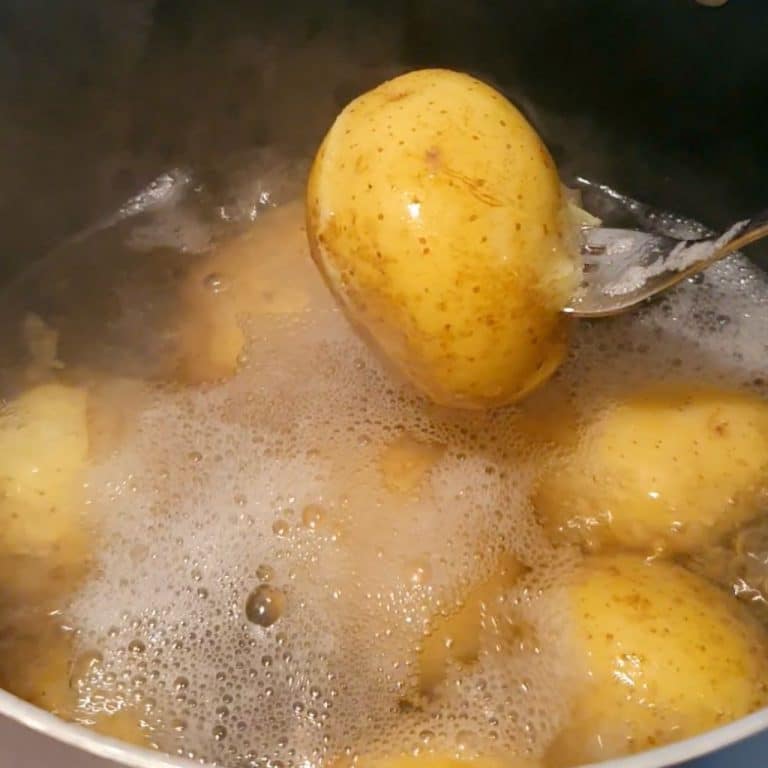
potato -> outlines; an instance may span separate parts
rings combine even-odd
[[[48,620],[33,625],[20,632],[15,628],[3,634],[5,638],[0,657],[0,684],[15,695],[60,717],[89,727],[102,734],[140,746],[148,746],[149,733],[138,711],[120,694],[106,694],[92,689],[87,692],[88,710],[81,707],[78,673],[84,671],[84,657],[74,658],[72,631],[65,631]]]
[[[550,762],[555,766],[589,763],[678,740],[734,720],[764,705],[767,701],[768,667],[765,660],[766,633],[737,611],[741,608],[726,594],[681,567],[664,561],[648,561],[635,554],[588,559],[567,588],[572,604],[574,624],[573,667],[584,666],[584,686],[573,704],[571,721],[551,749]]]
[[[439,404],[468,408],[498,406],[518,399],[549,377],[561,361],[566,345],[565,322],[560,312],[579,280],[574,257],[574,227],[552,159],[530,124],[501,94],[470,76],[445,70],[422,70],[393,79],[356,99],[339,114],[316,155],[307,188],[307,229],[312,255],[353,323],[422,391]]]
[[[295,202],[280,207],[263,215],[245,235],[220,247],[191,270],[182,290],[183,313],[180,322],[180,373],[183,380],[190,383],[213,381],[231,376],[237,370],[238,360],[247,346],[242,324],[245,317],[265,319],[295,316],[308,309],[312,293],[318,291],[320,282],[307,267],[310,263],[305,236],[303,204]]]
[[[609,543],[646,551],[690,551],[700,548],[753,515],[768,481],[768,404],[756,396],[740,392],[675,386],[645,390],[627,397],[600,411],[586,428],[580,440],[544,474],[536,499],[537,508],[551,527],[596,545]]]
[[[504,644],[509,635],[514,635],[520,628],[509,623],[504,610],[504,595],[514,584],[523,571],[523,566],[511,557],[507,557],[500,565],[498,571],[489,578],[473,587],[465,596],[459,609],[448,616],[434,618],[419,654],[419,685],[422,692],[428,693],[434,690],[445,678],[450,665],[467,665],[477,660],[482,647],[490,643]]]
[[[503,758],[487,756],[461,759],[444,755],[427,753],[416,756],[404,755],[396,757],[382,758],[360,758],[356,764],[360,768],[534,768],[539,764],[534,761],[507,755]]]
[[[67,537],[78,538],[82,473],[88,453],[88,436],[86,416],[87,396],[84,389],[56,384],[45,384],[33,388],[12,401],[0,414],[0,495],[0,554],[45,554]]]
[[[417,490],[429,472],[440,459],[444,451],[444,447],[434,442],[427,442],[418,440],[408,435],[403,435],[385,447],[381,454],[378,465],[385,488],[393,493],[410,494]]]
[[[31,621],[27,620],[21,626],[3,627],[0,651],[0,686],[21,698],[66,719],[71,719],[78,699],[70,685],[69,674],[72,650],[72,633],[64,630],[49,620]]]

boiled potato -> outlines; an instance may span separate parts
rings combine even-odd
[[[15,695],[64,719],[87,726],[104,735],[141,746],[148,746],[149,732],[139,713],[123,697],[89,690],[87,698],[90,706],[86,711],[81,705],[77,676],[84,659],[73,659],[74,653],[72,632],[63,630],[49,621],[42,621],[21,631],[17,628],[4,632],[4,641],[0,648],[0,685]]]
[[[384,485],[390,492],[405,494],[412,493],[417,490],[429,472],[440,459],[444,451],[444,447],[435,443],[418,440],[408,435],[404,435],[386,446],[382,452],[378,464]]]
[[[647,551],[689,551],[699,548],[756,513],[758,497],[768,483],[768,404],[753,395],[733,391],[696,389],[681,385],[642,391],[601,410],[587,426],[579,440],[546,472],[536,499],[538,510],[552,527],[597,545],[611,543]]]
[[[0,554],[45,554],[68,536],[78,537],[80,496],[82,488],[82,473],[88,453],[87,396],[84,389],[57,384],[45,384],[33,388],[9,403],[0,414],[0,528]]]
[[[436,617],[432,622],[421,648],[418,659],[419,685],[422,692],[430,693],[444,680],[451,665],[466,665],[476,661],[483,647],[493,643],[505,645],[508,637],[518,632],[518,627],[510,623],[505,611],[504,600],[505,593],[510,589],[524,570],[522,565],[511,557],[506,557],[492,576],[470,589],[457,610],[449,615]]]
[[[570,723],[551,748],[552,765],[573,765],[596,761],[681,739],[736,719],[766,704],[768,677],[764,651],[766,639],[763,631],[738,612],[739,606],[712,585],[680,567],[664,561],[648,561],[634,554],[588,559],[567,588],[573,607],[574,632],[573,669],[583,665],[584,685],[573,706]]]
[[[245,235],[220,247],[191,270],[182,290],[183,315],[180,324],[180,372],[182,380],[193,383],[213,381],[231,376],[238,369],[238,361],[245,350],[247,341],[241,324],[245,318],[275,319],[296,316],[307,309],[312,293],[321,287],[311,270],[301,267],[309,263],[304,226],[304,208],[300,203],[294,202],[265,213]]]
[[[48,505],[46,497],[62,488],[68,489],[72,478],[82,467],[88,452],[86,421],[86,394],[83,389],[55,384],[37,386],[23,394],[9,404],[0,415],[0,480],[3,496],[34,504]]]
[[[358,768],[534,768],[539,764],[534,761],[513,756],[505,755],[503,759],[498,757],[488,757],[460,758],[431,753],[417,756],[404,755],[396,757],[382,758],[360,758],[357,763]]]
[[[393,79],[356,99],[338,116],[317,153],[307,188],[307,229],[313,257],[352,320],[415,385],[439,404],[469,408],[496,406],[517,400],[545,380],[557,368],[565,349],[565,323],[560,312],[579,280],[573,254],[574,228],[552,159],[528,121],[501,94],[470,76],[445,70],[422,70]]]
[[[19,626],[3,627],[0,649],[0,686],[19,697],[66,719],[71,719],[78,699],[69,684],[69,674],[72,652],[72,635],[49,621],[44,619],[36,622],[23,623]]]

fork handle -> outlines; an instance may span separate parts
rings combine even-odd
[[[731,228],[734,232],[729,239],[726,233],[717,238],[710,238],[717,243],[717,257],[721,258],[727,254],[733,252],[762,238],[768,236],[768,209],[767,209]]]

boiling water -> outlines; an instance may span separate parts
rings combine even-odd
[[[94,567],[63,610],[80,657],[93,660],[75,681],[82,711],[129,709],[143,722],[153,744],[166,751],[232,766],[334,764],[354,758],[424,752],[540,757],[567,714],[569,694],[579,673],[570,660],[567,604],[559,586],[581,555],[547,540],[528,500],[544,454],[527,426],[553,405],[578,423],[617,392],[652,379],[708,381],[760,388],[767,372],[768,294],[762,274],[737,256],[631,317],[576,325],[569,358],[554,380],[521,407],[468,416],[434,408],[393,377],[350,330],[316,274],[303,242],[301,205],[295,203],[304,169],[261,155],[237,177],[236,193],[218,199],[200,179],[178,171],[158,181],[152,194],[132,201],[109,225],[68,246],[15,293],[15,313],[33,310],[61,329],[60,357],[82,380],[118,375],[131,382],[132,399],[118,404],[130,426],[98,456],[88,476],[89,513],[98,530]],[[491,577],[510,560],[518,576],[503,596],[503,625],[471,666],[448,665],[442,685],[430,688],[419,681],[423,641],[438,616],[454,614],[471,586]],[[244,342],[233,376],[209,383],[184,381],[183,348],[208,345],[211,325],[200,320],[244,285],[257,286],[250,310],[235,315]],[[587,207],[611,222],[627,221],[685,237],[704,229],[581,180]],[[115,300],[70,307],[90,279],[109,285]]]

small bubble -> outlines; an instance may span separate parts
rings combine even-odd
[[[476,744],[477,738],[474,732],[467,730],[462,730],[457,733],[456,738],[457,749],[461,752],[464,752],[476,748]]]
[[[202,452],[197,451],[189,452],[187,457],[192,463],[196,464],[201,462],[203,458]]]
[[[267,565],[262,564],[257,567],[256,573],[256,577],[262,582],[266,582],[271,581],[274,576],[274,569]]]
[[[227,736],[227,728],[221,725],[218,725],[213,727],[212,733],[213,737],[217,742],[221,741]]]
[[[261,584],[251,592],[246,601],[245,610],[246,617],[250,622],[263,627],[272,626],[282,615],[285,609],[285,596],[282,591],[267,584]]]
[[[283,519],[279,519],[275,520],[272,526],[272,530],[274,534],[280,537],[287,537],[290,527],[287,521]]]
[[[309,504],[302,510],[302,523],[306,528],[315,529],[321,524],[325,514],[324,510],[320,505],[314,504]]]
[[[226,282],[221,274],[213,272],[206,275],[203,280],[203,284],[206,289],[215,294],[219,293],[226,289]]]
[[[422,585],[427,583],[430,581],[432,574],[432,570],[430,564],[425,560],[419,560],[411,564],[410,573],[410,580],[413,585]]]
[[[145,645],[141,640],[135,639],[129,643],[128,648],[129,652],[133,654],[139,654],[143,653],[146,649]]]
[[[188,725],[185,719],[177,718],[171,721],[171,729],[177,733],[181,733],[185,731]]]
[[[189,685],[189,681],[185,676],[180,676],[175,679],[173,684],[176,690],[182,691],[187,689]]]
[[[103,661],[102,655],[96,651],[89,651],[81,654],[75,659],[70,672],[70,685],[75,686],[86,681],[90,673],[101,665]]]

